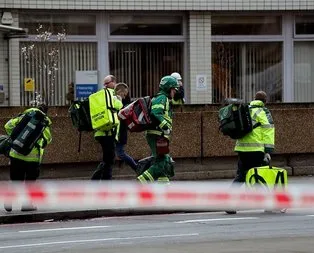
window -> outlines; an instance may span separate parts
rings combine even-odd
[[[28,33],[32,35],[36,35],[39,33],[35,30],[38,29],[39,25],[42,25],[46,30],[55,34],[64,30],[67,35],[96,35],[96,16],[90,15],[64,15],[43,14],[37,15],[21,14],[19,18],[19,26],[28,29]]]
[[[281,17],[277,16],[241,16],[236,15],[232,16],[212,16],[212,35],[281,35]]]
[[[160,80],[162,76],[171,74],[173,72],[178,72],[183,73],[183,43],[168,43],[109,43],[109,49],[110,73],[118,77],[119,80],[128,84],[130,88],[130,94],[132,98],[142,97],[148,95],[154,95],[158,90]]]
[[[268,94],[270,102],[278,102],[282,101],[282,42],[262,42],[258,43],[254,42],[250,43],[244,42],[216,42],[212,44],[212,83],[213,103],[220,103],[224,98],[231,97],[235,97],[243,99],[248,102],[253,98],[255,93],[259,90],[264,90]]]
[[[182,26],[183,20],[182,16],[138,16],[130,16],[127,15],[123,16],[110,16],[110,35],[182,35],[183,31]]]
[[[23,46],[24,47],[28,45],[34,44],[34,55],[37,57],[31,57],[28,63],[22,55],[20,59],[21,101],[21,105],[29,105],[29,103],[33,98],[33,92],[24,92],[23,82],[24,78],[33,78],[35,82],[35,90],[39,92],[45,99],[49,99],[49,104],[59,106],[66,105],[66,94],[68,90],[68,84],[75,81],[75,70],[93,70],[97,69],[97,43],[91,42],[62,42],[60,47],[59,58],[55,80],[52,80],[52,75],[48,76],[47,71],[41,71],[41,67],[49,64],[49,56],[45,51],[49,43],[53,44],[55,42],[47,42],[43,43],[39,42],[20,42],[20,52]]]
[[[310,34],[314,35],[314,17],[312,16],[296,16],[295,21],[295,34],[298,35],[303,35]]]
[[[294,98],[295,102],[314,102],[314,85],[313,87],[314,79],[314,41],[310,42],[295,42],[294,45]]]

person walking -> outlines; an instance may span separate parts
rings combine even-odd
[[[154,127],[146,131],[146,139],[151,151],[152,156],[154,157],[152,165],[140,175],[136,178],[142,183],[153,182],[157,180],[160,182],[169,182],[169,178],[174,176],[173,161],[169,154],[169,142],[172,130],[172,119],[173,115],[172,108],[170,101],[174,96],[179,86],[176,78],[169,76],[164,76],[161,80],[159,86],[159,92],[152,98],[151,115]]]
[[[96,131],[94,135],[95,140],[98,141],[101,146],[102,150],[102,160],[97,167],[91,178],[93,180],[112,180],[112,171],[115,160],[115,137],[117,132],[117,128],[115,127],[109,130],[103,130],[101,129]],[[114,89],[116,85],[116,77],[112,75],[109,75],[104,78],[104,89],[107,89],[109,91],[111,98],[113,102],[113,106],[116,111],[115,113],[121,109],[123,105],[122,104],[122,100],[125,96],[122,94],[115,94]]]
[[[238,165],[236,177],[233,181],[233,185],[241,185],[245,182],[245,178],[247,173],[249,169],[262,166],[269,163],[271,159],[271,154],[274,150],[275,146],[275,128],[273,119],[270,111],[265,107],[267,99],[267,94],[263,91],[258,91],[255,95],[255,99],[249,103],[250,113],[252,120],[254,124],[260,123],[260,125],[252,130],[253,131],[249,133],[242,138],[237,140],[235,146],[234,151],[238,153]],[[225,211],[228,214],[236,214],[236,210]]]
[[[126,164],[132,168],[132,169],[136,174],[137,168],[137,164],[133,158],[125,151],[125,147],[127,143],[128,135],[128,131],[127,126],[124,121],[120,121],[117,132],[116,139],[116,147],[115,149],[117,157],[126,163]],[[122,94],[123,97],[122,102],[123,104],[123,108],[127,106],[127,105],[131,103],[131,99],[129,95],[129,89],[127,84],[123,83],[118,83],[115,87],[115,93],[118,94]]]

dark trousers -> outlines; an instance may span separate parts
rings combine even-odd
[[[137,168],[137,164],[131,156],[126,153],[125,148],[124,150],[125,145],[118,142],[117,144],[116,142],[116,148],[115,148],[117,156],[133,169],[136,173]]]
[[[102,161],[98,166],[96,170],[93,174],[91,179],[94,180],[111,180],[112,178],[112,170],[115,160],[115,136],[113,135],[111,136],[102,136],[96,137],[96,139],[100,144],[102,148],[103,157]]]
[[[254,167],[259,167],[264,165],[264,152],[238,152],[238,163],[237,174],[234,180],[233,179],[233,183],[243,183],[245,182],[245,178],[248,171],[250,169]]]
[[[14,158],[10,158],[10,179],[13,181],[35,181],[39,176],[39,163],[35,162],[28,162]]]

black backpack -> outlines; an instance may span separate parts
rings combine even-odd
[[[74,101],[71,105],[69,109],[69,113],[72,121],[73,126],[79,131],[85,131],[89,132],[93,131],[92,125],[91,122],[89,105],[89,101],[90,100],[86,99],[82,101]]]
[[[31,151],[37,144],[38,140],[42,137],[42,134],[44,130],[49,124],[47,117],[44,113],[39,110],[33,110],[24,114],[22,118],[18,124],[14,128],[10,136],[11,137],[12,145],[11,147],[17,152],[23,155],[28,155]]]
[[[81,142],[82,133],[83,131],[88,132],[92,132],[93,130],[91,121],[90,112],[89,100],[88,98],[86,99],[81,101],[77,100],[72,103],[69,109],[69,112],[73,126],[79,131],[79,137],[78,152],[80,152]]]
[[[239,139],[243,137],[257,127],[260,126],[260,123],[253,125],[250,113],[250,108],[249,104],[243,103],[233,103],[227,105],[220,109],[218,115],[220,124],[219,129],[223,134],[228,136],[234,139]]]

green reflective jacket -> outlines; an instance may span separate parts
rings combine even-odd
[[[168,130],[172,131],[172,119],[173,115],[172,108],[166,93],[162,91],[161,91],[152,99],[151,114],[153,120],[157,122],[157,124],[156,128],[147,131],[148,134],[162,135],[163,134],[163,130]],[[165,135],[165,137],[169,138],[169,135]]]
[[[11,148],[9,155],[10,157],[29,162],[36,162],[41,163],[44,151],[45,146],[52,142],[52,138],[50,129],[50,125],[53,124],[47,115],[47,118],[49,122],[49,126],[44,129],[42,138],[39,139],[37,143],[39,147],[34,147],[31,152],[27,155],[25,156],[17,152],[13,149]],[[25,110],[22,114],[8,121],[4,126],[6,131],[8,135],[12,135],[11,134],[15,126],[18,124],[25,114],[31,111],[38,110],[40,110],[36,108],[32,108]]]
[[[273,152],[274,148],[275,140],[275,129],[273,119],[269,110],[265,107],[263,102],[259,100],[255,100],[250,103],[250,113],[253,123],[253,124],[260,123],[261,125],[253,129],[254,130],[242,138],[237,140],[234,151],[239,152],[249,152],[260,151],[269,153]]]

